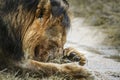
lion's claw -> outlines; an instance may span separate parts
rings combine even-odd
[[[63,59],[67,59],[73,62],[79,62],[80,65],[84,65],[86,63],[86,59],[84,55],[85,54],[83,54],[79,52],[73,48],[65,48],[64,51],[64,55]]]

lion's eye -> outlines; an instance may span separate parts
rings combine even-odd
[[[53,27],[48,27],[50,28],[46,29],[46,34],[50,36],[48,37],[53,37],[57,36],[59,31],[58,30],[55,26],[51,26]]]

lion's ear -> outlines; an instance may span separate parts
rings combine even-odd
[[[40,1],[37,7],[36,13],[36,17],[39,18],[44,18],[50,16],[51,11],[51,7],[50,0],[40,0]]]
[[[60,14],[64,14],[67,10],[69,6],[68,2],[65,0],[51,0],[51,5],[52,11],[52,15],[56,17],[62,15]]]
[[[65,13],[69,7],[69,5],[67,1],[65,0],[40,0],[40,1],[37,7],[36,13],[36,17],[42,18],[43,17],[47,17],[51,15],[51,14],[56,17],[57,17]]]

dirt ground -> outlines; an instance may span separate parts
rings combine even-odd
[[[112,59],[108,58],[105,57],[108,56],[112,54],[115,55],[115,54],[119,54],[119,52],[114,48],[110,46],[107,46],[102,44],[107,35],[102,32],[105,30],[101,31],[100,30],[96,28],[91,26],[86,26],[88,25],[84,24],[84,19],[80,18],[76,18],[72,20],[72,22],[71,26],[72,26],[69,32],[68,33],[68,42],[67,42],[65,47],[71,47],[71,46],[75,48],[81,52],[82,53],[84,53],[88,60],[86,65],[84,66],[86,67],[92,71],[94,76],[95,76],[95,80],[120,80],[120,62],[118,62]]]

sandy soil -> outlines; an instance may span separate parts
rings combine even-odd
[[[93,73],[95,77],[95,80],[120,80],[120,62],[117,62],[112,59],[106,58],[104,57],[111,54],[118,54],[119,52],[115,49],[111,49],[110,46],[106,46],[102,44],[107,35],[103,33],[103,32],[98,29],[94,27],[85,25],[84,23],[84,19],[80,18],[76,18],[72,20],[72,22],[71,26],[72,26],[69,32],[68,33],[68,42],[67,42],[65,47],[73,47],[77,49],[82,53],[84,53],[88,60],[87,64],[85,66],[90,69]]]

